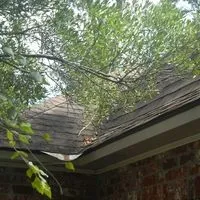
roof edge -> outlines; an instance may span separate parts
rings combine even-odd
[[[188,110],[184,111],[169,118],[163,120],[157,123],[150,126],[144,128],[138,131],[133,133],[133,131],[129,131],[129,135],[123,135],[123,138],[117,138],[117,140],[115,140],[106,144],[101,145],[96,148],[84,153],[80,158],[75,161],[78,165],[83,166],[96,161],[97,160],[112,154],[136,144],[149,139],[176,128],[188,123],[199,119],[200,117],[199,115],[200,111],[200,105],[195,105],[197,106],[194,106]]]

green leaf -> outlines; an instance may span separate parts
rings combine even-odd
[[[16,143],[13,139],[13,141],[9,141],[9,145],[12,147],[13,147],[17,144]]]
[[[7,97],[5,96],[6,95],[0,94],[0,100],[5,101],[7,100]]]
[[[9,47],[6,47],[6,46],[2,48],[3,52],[8,55],[12,57],[14,60],[14,54],[13,50]]]
[[[19,157],[20,155],[18,151],[17,151],[13,153],[11,157],[11,159],[15,159]]]
[[[75,168],[72,162],[68,161],[69,162],[65,162],[65,168],[72,171],[75,171]]]
[[[10,141],[14,141],[13,133],[9,130],[7,128],[6,136],[7,134],[7,139]]]
[[[33,182],[32,183],[32,187],[37,190],[40,194],[45,195],[49,198],[51,199],[52,197],[51,189],[47,182],[43,177],[44,176],[48,177],[48,175],[41,170],[35,165],[31,162],[29,162],[28,165],[29,165],[29,169],[26,171],[26,175],[30,178],[35,174],[35,178]]]
[[[20,56],[19,61],[18,59],[19,64],[23,66],[26,65],[26,58],[22,56]]]
[[[30,168],[26,171],[26,175],[30,178],[31,178],[33,174],[33,170]]]
[[[23,151],[19,151],[20,156],[27,158],[28,158],[28,154],[27,153]]]
[[[44,189],[44,193],[50,200],[52,198],[52,194],[50,186],[46,183],[44,185],[43,183]]]
[[[13,128],[14,129],[18,129],[19,127],[16,123],[15,121],[7,120],[5,120],[6,125],[9,127]]]
[[[22,122],[20,125],[20,129],[26,133],[28,134],[32,134],[30,135],[34,134],[34,132],[31,127],[31,124],[29,123]]]
[[[30,73],[31,76],[35,81],[40,83],[43,82],[43,78],[41,74],[39,72],[35,71],[34,71]]]
[[[49,177],[48,176],[45,172],[40,169],[40,174],[43,176]]]
[[[45,195],[50,199],[52,198],[51,188],[50,187],[47,183],[47,182],[42,179],[40,179],[40,178],[36,176],[33,182],[32,183],[32,187],[36,189],[40,194]],[[32,176],[30,173],[29,176],[31,175]]]
[[[16,151],[16,153],[15,151],[11,157],[11,159],[15,159],[19,157],[19,156],[27,158],[28,156],[28,154],[23,151]]]
[[[36,189],[40,194],[43,194],[44,192],[44,187],[42,187],[42,181],[36,176],[33,182],[32,183],[32,187]]]
[[[31,162],[28,163],[28,164],[31,169],[32,170],[34,174],[39,174],[40,173],[40,169],[35,165]]]
[[[43,134],[42,138],[43,136],[43,140],[44,139],[48,142],[52,140],[51,136],[47,133]]]
[[[26,144],[30,144],[28,136],[20,134],[19,135],[18,137],[21,142]]]
[[[6,133],[7,139],[9,140],[9,144],[12,148],[13,147],[17,144],[16,143],[14,140],[13,133],[9,130],[7,128]]]

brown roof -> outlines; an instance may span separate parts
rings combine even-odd
[[[100,135],[97,140],[93,141],[95,142],[83,150],[91,149],[98,146],[101,146],[103,143],[118,139],[123,136],[127,135],[130,130],[132,134],[137,128],[141,128],[145,125],[153,121],[156,123],[155,119],[161,119],[164,115],[166,118],[171,116],[169,114],[192,103],[200,104],[200,79],[192,80],[186,80],[178,79],[165,86],[163,90],[160,95],[148,102],[139,107],[133,112],[128,113],[119,115],[111,119],[104,123],[100,130]]]
[[[32,141],[29,147],[31,150],[44,151],[55,153],[60,153],[69,155],[78,154],[88,144],[94,139],[94,130],[89,126],[84,130],[82,131],[81,130],[84,126],[83,117],[83,108],[77,104],[71,102],[62,96],[58,96],[49,99],[42,103],[33,106],[23,114],[23,118],[30,122],[35,133],[32,137]],[[43,139],[43,136],[46,132],[51,136],[52,140],[48,142]],[[8,146],[6,138],[1,138],[1,147],[6,147]],[[21,148],[24,148],[22,144]],[[80,130],[81,132],[79,136]]]
[[[125,114],[116,115],[109,120],[101,127],[98,139],[96,138],[94,129],[90,126],[83,130],[79,136],[79,134],[84,126],[83,117],[84,108],[76,104],[71,102],[61,95],[50,99],[41,104],[36,105],[32,107],[24,113],[25,118],[31,123],[33,128],[35,131],[30,148],[31,150],[44,151],[55,153],[60,153],[69,155],[82,153],[87,150],[100,146],[106,142],[118,139],[128,134],[130,130],[135,130],[151,122],[155,123],[154,120],[159,119],[167,114],[171,113],[176,110],[194,102],[200,103],[200,79],[183,81],[181,78],[166,84],[160,95],[148,102],[137,107],[135,111]],[[7,140],[1,133],[0,144],[1,147],[8,147]],[[45,133],[49,133],[53,139],[49,142],[47,142],[41,137]]]

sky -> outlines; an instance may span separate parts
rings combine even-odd
[[[188,3],[188,2],[183,0],[179,0],[178,4],[177,2],[177,7],[183,9],[190,9],[191,7]],[[156,4],[160,2],[160,0],[149,0],[152,2]]]
[[[191,9],[191,5],[189,5],[187,1],[181,0],[179,0],[178,4],[177,2],[177,7],[181,9],[189,9],[187,10]],[[38,50],[38,46],[37,42],[35,45],[32,41],[30,48],[32,47],[32,50],[35,51],[36,49],[36,51]],[[52,90],[52,87],[51,87],[53,84],[51,80],[49,80],[47,81],[51,83],[48,89],[48,90]],[[150,0],[151,2],[156,4],[160,2],[160,0]],[[138,0],[141,2],[147,1],[145,0]],[[0,22],[2,19],[0,15],[0,17]],[[129,0],[130,2],[133,0]],[[1,45],[0,43],[0,47],[1,49]],[[190,18],[190,16],[187,17]]]

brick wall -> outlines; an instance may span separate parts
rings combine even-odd
[[[0,200],[47,200],[44,196],[38,194],[36,191],[31,188],[31,185],[25,174],[26,169],[14,168],[4,167],[0,167]],[[95,184],[95,179],[93,176],[77,174],[73,174],[60,172],[53,172],[56,178],[58,179],[62,186],[64,194],[63,196],[60,196],[58,188],[53,180],[49,180],[50,184],[53,189],[53,199],[58,200],[93,200],[93,196],[96,194],[95,189],[96,189]]]
[[[169,151],[143,160],[137,162],[103,174],[94,176],[90,175],[73,174],[60,172],[54,172],[55,177],[58,179],[62,186],[64,191],[64,196],[59,196],[58,188],[53,181],[50,180],[54,195],[53,199],[58,200],[95,200],[93,199],[102,200],[200,200],[200,141],[199,141]],[[25,170],[23,169],[0,167],[0,200],[45,200],[46,198],[38,194],[32,189],[28,180],[25,175]]]
[[[175,149],[132,164],[126,166],[113,171],[102,174],[97,177],[97,183],[99,187],[98,195],[100,200],[200,200],[200,141],[199,141]]]

